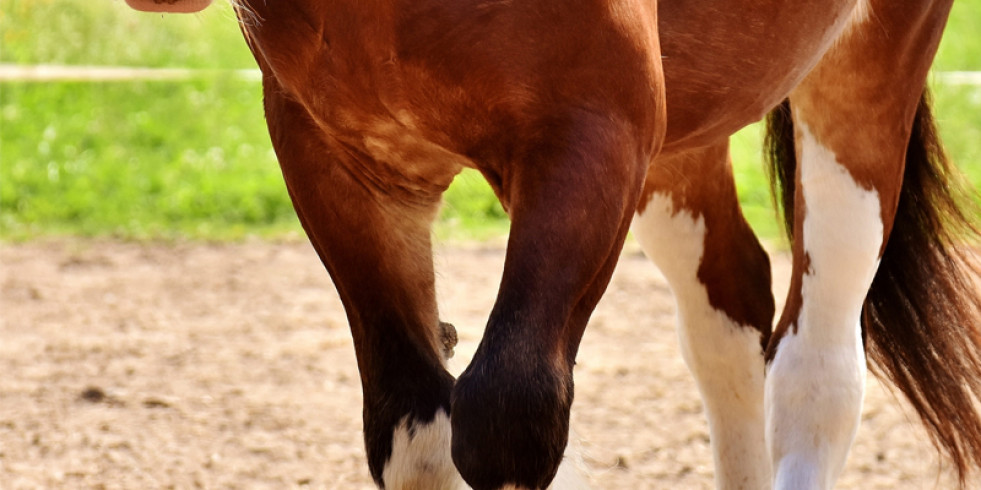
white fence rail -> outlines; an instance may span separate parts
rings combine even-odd
[[[36,65],[0,64],[0,81],[64,82],[136,81],[140,80],[155,81],[180,81],[207,78],[218,76],[228,76],[248,80],[261,80],[261,72],[257,69],[229,70],[203,69],[125,67],[93,66]]]
[[[227,70],[207,69],[155,68],[95,66],[37,65],[0,64],[0,81],[65,82],[76,81],[89,82],[112,81],[135,81],[139,80],[156,81],[178,81],[199,79],[220,76],[229,76],[246,80],[261,80],[261,72],[257,69]],[[981,71],[946,71],[933,73],[930,79],[948,85],[962,85],[981,86]]]
[[[938,80],[942,83],[950,85],[966,85],[981,86],[981,71],[947,71],[945,72],[938,72],[935,74]]]

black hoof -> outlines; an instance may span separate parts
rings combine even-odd
[[[555,374],[554,369],[484,363],[474,362],[457,381],[452,398],[452,458],[465,481],[476,490],[497,489],[508,483],[522,488],[545,489],[555,476],[568,440],[569,415],[572,399],[572,380],[569,374]]]

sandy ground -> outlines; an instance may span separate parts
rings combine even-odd
[[[184,244],[152,245],[97,241],[8,244],[0,248],[0,463],[0,489],[71,488],[372,488],[361,444],[360,389],[350,336],[337,295],[310,247],[304,243]],[[662,277],[638,252],[628,250],[585,336],[578,363],[573,423],[593,485],[600,489],[711,489],[712,465],[707,430],[697,392],[677,352],[672,298]],[[838,488],[887,489],[951,488],[924,433],[878,382],[870,379],[862,428]],[[497,288],[504,253],[499,246],[455,246],[440,248],[438,258],[442,317],[456,325],[462,339],[451,367],[458,374],[474,350]],[[775,259],[776,289],[786,288],[787,258]]]

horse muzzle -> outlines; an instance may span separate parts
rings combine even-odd
[[[212,0],[126,0],[126,3],[135,10],[151,12],[178,13],[193,13],[203,10],[211,4]]]

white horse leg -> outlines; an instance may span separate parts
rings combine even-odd
[[[699,387],[708,419],[718,488],[731,489],[760,489],[769,486],[770,474],[764,439],[763,387],[764,383],[763,341],[768,333],[773,313],[768,260],[739,213],[727,160],[727,144],[722,145],[655,162],[650,171],[645,196],[648,200],[635,217],[632,229],[646,253],[660,268],[668,280],[677,300],[680,344],[684,358]]]
[[[860,324],[862,306],[876,270],[883,232],[878,194],[859,185],[831,151],[821,145],[798,118],[798,149],[801,156],[798,192],[797,219],[802,221],[794,255],[794,278],[781,327],[770,347],[766,386],[766,433],[775,472],[775,488],[799,490],[832,488],[842,469],[860,421],[866,371]]]

